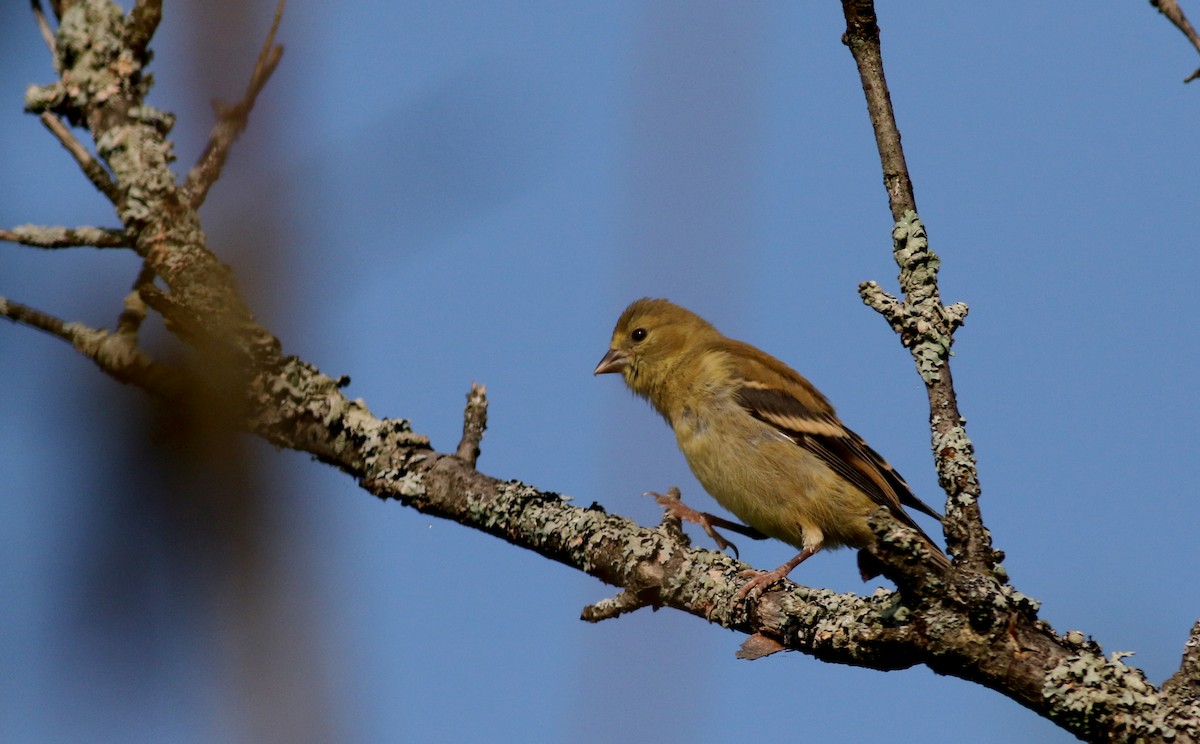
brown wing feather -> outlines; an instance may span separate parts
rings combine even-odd
[[[739,347],[736,358],[745,360],[744,365],[756,367],[753,375],[745,374],[750,370],[738,370],[743,381],[737,393],[739,401],[751,415],[775,427],[798,444],[817,455],[832,469],[879,504],[887,506],[907,526],[918,527],[901,507],[908,506],[940,520],[940,515],[917,497],[899,474],[859,436],[839,422],[832,406],[809,382],[778,360],[748,345],[730,341]],[[751,382],[758,379],[769,380],[778,384]]]

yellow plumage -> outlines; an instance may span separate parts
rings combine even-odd
[[[762,588],[822,548],[846,546],[862,548],[875,538],[867,524],[867,514],[885,505],[898,520],[934,544],[903,509],[905,505],[936,517],[936,513],[914,495],[899,474],[860,438],[841,423],[828,401],[812,384],[782,362],[752,346],[726,337],[699,316],[664,299],[641,299],[628,306],[616,324],[609,351],[596,368],[596,374],[620,372],[633,392],[647,399],[674,430],[678,444],[698,481],[719,503],[755,530],[793,545],[802,551],[793,561],[750,582],[741,593]],[[935,548],[939,568],[949,567],[948,559]]]

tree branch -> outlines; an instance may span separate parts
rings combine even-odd
[[[670,519],[655,528],[641,527],[598,506],[577,507],[558,494],[479,473],[474,462],[485,422],[483,391],[469,399],[458,453],[439,453],[403,419],[377,419],[361,401],[348,400],[337,381],[297,358],[284,356],[275,337],[252,317],[229,270],[208,250],[196,208],[218,174],[229,144],[214,145],[219,162],[178,190],[170,167],[169,116],[144,106],[149,81],[129,44],[140,44],[155,24],[128,20],[107,0],[77,0],[62,15],[56,51],[63,81],[27,93],[30,109],[86,124],[116,184],[118,213],[145,263],[114,334],[70,323],[0,298],[0,315],[65,340],[115,378],[171,399],[182,386],[205,385],[204,373],[235,381],[237,424],[277,446],[306,452],[352,476],[367,492],[482,531],[623,588],[619,597],[598,603],[593,614],[610,616],[642,604],[679,609],[757,639],[743,655],[754,658],[784,647],[832,662],[888,670],[920,664],[994,689],[1082,737],[1097,740],[1131,739],[1193,741],[1200,737],[1200,712],[1194,699],[1166,698],[1145,677],[1075,631],[1062,638],[1037,617],[1038,603],[1009,586],[978,520],[978,484],[946,364],[951,335],[965,314],[965,306],[942,307],[936,285],[937,264],[916,214],[893,117],[883,81],[874,13],[869,2],[847,0],[847,42],[859,57],[897,227],[893,237],[905,301],[867,286],[864,296],[909,340],[929,390],[938,470],[950,495],[947,532],[959,564],[945,575],[916,571],[925,545],[886,517],[872,517],[878,544],[903,589],[862,597],[785,583],[747,602],[733,601],[746,565],[720,553],[692,548]],[[136,336],[148,305],[162,314],[169,329],[193,347],[195,378],[174,376],[136,348]],[[272,50],[251,83],[251,102],[279,59]],[[276,50],[272,32],[264,49]],[[157,275],[166,289],[149,283]]]
[[[126,44],[132,53],[142,64],[146,64],[149,60],[147,53],[148,46],[161,20],[162,12],[162,0],[137,0],[130,13],[125,38]]]
[[[980,489],[973,453],[957,403],[949,363],[954,330],[961,325],[967,311],[965,304],[943,307],[937,283],[938,257],[930,249],[924,227],[917,216],[915,198],[884,73],[879,29],[872,0],[842,0],[847,29],[843,37],[857,64],[880,157],[891,212],[896,223],[893,233],[893,254],[900,269],[899,282],[904,295],[903,303],[885,292],[875,282],[866,282],[858,288],[864,301],[882,314],[914,357],[929,398],[933,450],[940,483],[947,494],[947,513],[944,527],[950,552],[957,560],[971,562],[980,573],[989,575],[1003,557],[991,548],[990,536],[984,527],[978,505]]]
[[[40,117],[42,122],[72,156],[94,186],[112,202],[117,205],[122,195],[105,169],[75,137],[59,118],[48,112],[42,112]]]
[[[1200,620],[1193,625],[1186,643],[1180,667],[1162,686],[1163,692],[1177,699],[1182,702],[1193,701],[1200,697]]]
[[[276,9],[272,25],[261,50],[246,90],[241,100],[231,106],[226,106],[218,101],[213,103],[218,119],[212,130],[208,143],[189,174],[183,187],[191,207],[196,210],[203,204],[209,190],[219,177],[232,146],[248,123],[249,115],[255,104],[258,95],[266,84],[281,60],[284,47],[275,45],[274,41],[287,0],[279,0]]]
[[[1188,39],[1195,48],[1200,52],[1200,36],[1188,20],[1176,0],[1150,0],[1150,4],[1156,8],[1172,22]],[[1200,69],[1198,69],[1185,78],[1183,82],[1188,83],[1200,76]]]
[[[115,333],[89,327],[80,323],[68,322],[37,309],[0,297],[0,316],[13,322],[33,328],[70,343],[77,351],[97,365],[102,371],[122,383],[134,385],[162,398],[175,399],[183,388],[178,372],[157,362],[136,346],[136,332],[129,332],[129,325]],[[126,301],[126,313],[138,313],[136,295]]]
[[[872,0],[842,0],[847,26],[843,41],[850,49],[857,65],[883,169],[884,184],[887,192],[893,219],[898,222],[906,211],[917,211],[913,188],[907,167],[884,73],[879,30]]]
[[[55,35],[48,22],[42,8],[40,0],[31,0],[32,9],[39,31],[52,54],[55,53]]]
[[[487,406],[486,387],[472,381],[471,389],[467,396],[467,404],[464,412],[463,433],[455,455],[466,464],[474,469],[480,452],[480,444],[487,425]]]
[[[10,230],[0,229],[0,240],[43,249],[58,249],[78,247],[91,247],[104,249],[133,247],[135,237],[126,230],[107,228],[99,228],[87,226],[75,228],[53,226],[21,225]]]

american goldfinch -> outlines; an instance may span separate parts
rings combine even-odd
[[[757,572],[739,591],[738,598],[761,591],[821,549],[845,546],[861,548],[875,540],[866,517],[882,505],[901,523],[930,543],[939,570],[950,567],[949,560],[901,506],[907,506],[939,519],[939,515],[914,495],[901,476],[879,455],[837,418],[833,407],[811,383],[779,360],[748,344],[727,338],[699,316],[666,300],[645,298],[632,303],[618,319],[609,348],[593,374],[620,373],[632,392],[647,399],[673,429],[679,446],[697,480],[719,503],[756,531],[793,545],[802,552],[772,572]],[[675,512],[712,530],[704,516],[681,505]],[[865,554],[859,554],[864,581],[879,573]],[[671,509],[671,497],[659,500]]]

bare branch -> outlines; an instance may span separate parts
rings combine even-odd
[[[183,188],[191,207],[195,209],[202,205],[209,190],[219,177],[232,146],[248,123],[249,115],[255,104],[257,97],[275,70],[282,56],[283,47],[275,45],[274,41],[287,0],[279,0],[271,27],[257,60],[247,88],[241,100],[231,106],[225,106],[219,102],[213,102],[218,118],[205,149],[188,175]]]
[[[93,184],[100,191],[115,205],[119,205],[122,200],[121,193],[107,171],[75,137],[61,120],[51,112],[43,112],[40,116],[41,121],[70,153]]]
[[[907,167],[884,73],[879,30],[872,0],[842,0],[847,26],[843,41],[850,49],[858,68],[883,168],[884,184],[888,194],[893,220],[897,222],[906,211],[917,211],[913,188]]]
[[[464,411],[463,434],[456,451],[456,456],[471,467],[475,467],[480,451],[480,444],[487,425],[487,404],[486,387],[473,381],[471,389],[467,395],[467,404]]]
[[[31,0],[32,8],[39,30],[51,53],[55,55],[56,47],[55,34],[48,22],[42,9],[40,0]]]
[[[1188,39],[1200,53],[1200,36],[1189,22],[1176,0],[1150,0],[1150,4],[1155,7],[1173,23]],[[1200,77],[1200,69],[1197,70],[1184,79],[1185,84]]]
[[[0,229],[0,240],[43,249],[58,249],[80,247],[91,247],[104,249],[132,247],[135,239],[130,231],[111,228],[99,228],[87,226],[75,228],[53,226],[21,225],[10,230]]]

